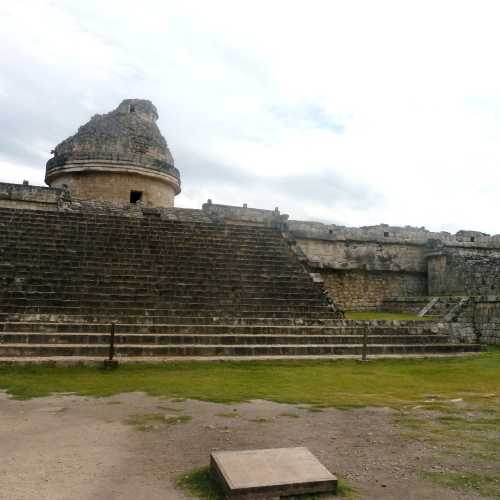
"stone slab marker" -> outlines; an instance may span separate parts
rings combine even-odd
[[[283,496],[329,492],[335,492],[337,488],[337,478],[327,470],[307,448],[302,447],[256,450],[234,451],[218,451],[212,453],[210,466],[212,475],[222,486],[227,498],[231,500],[277,499]]]

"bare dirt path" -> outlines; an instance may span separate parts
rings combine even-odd
[[[69,395],[20,401],[12,400],[0,392],[0,500],[63,500],[157,499],[178,500],[190,498],[174,485],[178,477],[196,467],[207,465],[210,451],[216,449],[241,449],[298,446],[307,446],[330,470],[346,480],[356,491],[356,499],[407,499],[474,500],[482,497],[445,488],[421,478],[419,470],[440,470],[441,460],[434,449],[416,441],[408,442],[394,421],[393,410],[372,408],[341,411],[334,409],[312,411],[306,407],[261,401],[230,405],[187,400],[169,400],[135,393],[95,399]]]

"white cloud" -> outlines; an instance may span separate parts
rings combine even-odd
[[[499,208],[500,162],[500,68],[496,63],[500,34],[496,26],[500,9],[494,1],[276,1],[233,2],[225,1],[86,1],[32,1],[0,6],[0,161],[0,179],[20,181],[32,171],[31,182],[39,182],[50,149],[96,113],[111,110],[125,97],[151,98],[160,111],[159,123],[185,180],[177,204],[197,207],[208,198],[224,203],[247,203],[270,208],[278,205],[295,218],[323,219],[354,225],[380,223],[425,225],[433,229],[475,229],[500,234]],[[338,129],[323,126],[326,118],[339,125]]]

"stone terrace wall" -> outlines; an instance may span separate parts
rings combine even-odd
[[[472,326],[482,344],[496,345],[500,345],[500,295],[491,295],[489,296],[479,296],[471,298],[469,304],[463,308],[460,314],[457,318],[457,322],[466,327],[468,324]]]
[[[321,273],[326,287],[337,304],[344,309],[363,310],[374,310],[383,308],[384,301],[395,296],[416,296],[426,294],[427,279],[424,273],[391,272],[356,270],[331,270],[323,269]]]
[[[258,224],[268,226],[272,226],[278,223],[286,223],[289,216],[285,214],[281,214],[278,208],[271,210],[250,208],[245,205],[241,206],[231,206],[215,204],[210,199],[202,206],[202,210],[213,218],[218,219],[222,219],[228,222],[242,224]]]
[[[317,222],[290,220],[288,224],[289,229],[297,238],[312,239],[317,239],[329,241],[369,241],[382,243],[417,244],[424,245],[433,240],[439,240],[446,246],[456,246],[474,248],[478,247],[491,248],[500,248],[500,235],[491,236],[480,232],[472,231],[460,231],[455,234],[447,232],[432,232],[423,227],[419,228],[408,226],[402,227],[383,224],[375,226],[365,226],[357,228]]]
[[[425,247],[419,245],[395,243],[391,242],[383,243],[375,241],[331,240],[308,239],[298,236],[297,243],[308,257],[311,264],[316,267],[343,270],[385,271],[426,273]]]
[[[69,194],[64,189],[35,186],[24,184],[0,183],[0,207],[25,209],[48,210],[57,210],[60,203],[68,200]]]
[[[433,276],[436,280],[437,287],[430,286],[430,294],[435,295],[444,294],[477,294],[486,295],[494,293],[500,293],[500,249],[487,248],[470,248],[450,247],[443,250],[443,268],[440,273],[435,273]]]
[[[459,231],[455,235],[445,232],[433,233],[424,228],[394,227],[384,225],[355,228],[292,220],[287,223],[288,228],[309,260],[310,266],[323,274],[332,284],[331,289],[337,301],[355,305],[356,308],[372,308],[374,303],[371,298],[381,293],[381,300],[389,298],[389,290],[394,290],[394,296],[475,294],[500,293],[500,235],[491,237],[482,233],[470,231]],[[362,294],[366,299],[364,303],[358,292],[363,286],[366,291]],[[359,272],[349,276],[348,270]],[[337,277],[332,273],[333,269],[338,272]],[[383,279],[376,273],[384,273]],[[416,277],[415,273],[420,273],[420,277]],[[358,271],[366,271],[364,275]]]

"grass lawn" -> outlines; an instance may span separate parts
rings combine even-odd
[[[479,402],[492,401],[491,397],[485,398],[484,394],[498,394],[500,390],[500,348],[493,348],[488,352],[476,356],[451,358],[377,360],[364,364],[351,360],[328,361],[210,362],[188,362],[142,365],[122,365],[115,371],[106,371],[98,367],[16,366],[0,365],[0,390],[5,390],[15,398],[28,398],[56,393],[73,393],[89,396],[107,396],[124,392],[141,391],[158,396],[188,398],[221,402],[237,402],[252,399],[264,399],[281,402],[340,407],[373,406],[386,406],[397,408],[418,402],[434,394],[447,399],[459,398]]]
[[[440,318],[437,316],[430,316],[420,317],[416,314],[404,313],[397,313],[381,311],[345,311],[345,319],[356,320],[416,320],[423,321],[434,320]]]

